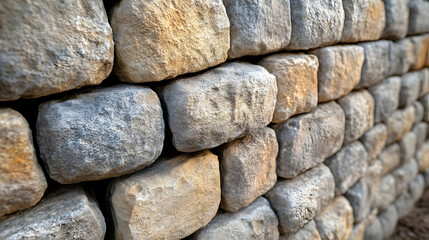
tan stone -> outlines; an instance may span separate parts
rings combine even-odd
[[[419,165],[419,172],[422,173],[426,171],[429,167],[429,141],[426,141],[422,146],[420,150],[416,153],[417,162]]]
[[[396,110],[386,122],[388,136],[386,144],[390,144],[394,142],[399,141],[403,137],[411,130],[414,120],[415,108],[414,110],[413,106],[410,106],[404,109],[400,109]]]
[[[411,62],[410,69],[411,70],[419,70],[423,68],[425,66],[426,62],[427,53],[429,48],[429,35],[420,35],[418,36],[410,37],[410,39],[414,47],[414,57]],[[429,7],[429,2],[428,5]]]
[[[321,238],[316,226],[314,220],[312,220],[309,222],[303,227],[296,232],[295,233],[285,234],[280,236],[280,240],[321,240]]]

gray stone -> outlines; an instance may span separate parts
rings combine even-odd
[[[319,47],[332,45],[340,41],[341,39],[344,23],[344,10],[341,0],[319,0],[316,5],[312,0],[295,0],[290,1],[292,30],[290,43],[286,49],[291,50],[305,50]]]
[[[362,67],[361,78],[359,83],[356,88],[366,88],[374,85],[383,80],[388,74],[390,70],[389,67],[389,52],[391,41],[381,40],[380,41],[368,42],[358,44],[364,48],[365,59]]]
[[[344,145],[352,142],[358,139],[373,126],[374,122],[374,99],[368,91],[364,90],[354,91],[342,98],[337,101],[342,108],[345,114],[345,128]]]
[[[0,217],[6,214],[25,209],[35,205],[42,197],[47,186],[47,183],[44,174],[37,161],[35,150],[33,144],[32,134],[26,119],[18,112],[9,108],[0,108],[0,200]]]
[[[377,217],[368,227],[365,231],[364,238],[366,240],[383,240],[383,234],[382,227],[381,223]]]
[[[401,85],[399,105],[402,108],[410,106],[419,98],[420,94],[420,92],[421,80],[419,72],[411,72],[404,75],[403,76],[401,81]]]
[[[414,126],[424,120],[424,117],[425,109],[423,105],[420,101],[417,101],[413,103],[413,106],[415,110]]]
[[[394,203],[398,214],[398,218],[401,218],[407,215],[413,208],[414,204],[414,200],[413,197],[407,192],[405,192],[399,196]]]
[[[277,159],[277,175],[286,178],[292,178],[305,171],[310,168],[314,167],[339,150],[342,144],[344,136],[344,113],[340,106],[334,102],[320,104],[316,109],[309,113],[293,117],[286,121],[285,123],[272,126],[276,131],[279,144],[279,153]]]
[[[37,123],[37,139],[42,159],[46,163],[50,177],[63,184],[104,179],[130,173],[146,167],[155,161],[162,151],[164,138],[164,128],[163,115],[160,102],[155,92],[146,87],[131,85],[118,85],[107,88],[92,90],[63,99],[50,101],[40,105]]]
[[[381,38],[386,38],[394,40],[399,40],[403,38],[407,35],[409,20],[409,7],[408,9],[409,0],[384,0],[385,14],[386,19],[385,20],[385,27]]]
[[[429,68],[426,68],[419,71],[419,72],[421,79],[421,86],[420,97],[421,97],[429,93]],[[429,51],[429,46],[428,48],[428,53]],[[429,42],[429,39],[428,40]]]
[[[414,48],[413,44],[410,39],[406,38],[396,42],[391,42],[390,46],[389,57],[389,75],[402,75],[408,72],[411,64],[414,58]],[[392,0],[398,2],[400,1]]]
[[[174,158],[159,160],[151,167],[131,175],[127,175],[112,182],[109,189],[109,197],[113,218],[115,234],[115,239],[180,239],[189,235],[209,223],[216,214],[221,198],[219,167],[218,158],[207,150],[202,152],[191,154],[184,154]]]
[[[6,240],[21,239],[77,239],[100,240],[104,239],[106,228],[105,220],[95,200],[80,187],[65,187],[52,193],[45,197],[35,206],[31,208],[3,218],[0,222],[0,239]]]
[[[276,104],[272,122],[277,123],[283,122],[293,115],[309,112],[317,106],[318,98],[318,85],[317,74],[319,65],[317,57],[313,55],[299,54],[282,53],[278,54],[274,54],[264,58],[258,63],[268,70],[272,74],[276,77],[278,91]]]
[[[401,77],[390,77],[373,86],[368,89],[374,99],[374,122],[377,123],[386,121],[393,113],[397,109],[399,105],[399,99],[401,87]]]
[[[385,123],[387,127],[388,136],[386,144],[390,144],[400,140],[401,139],[410,131],[414,122],[414,107],[410,106],[404,109],[399,109],[394,112],[391,116]]]
[[[414,200],[414,202],[416,202],[420,199],[423,194],[425,187],[425,182],[424,178],[422,174],[419,174],[409,185],[409,189],[412,196]]]
[[[379,40],[382,34],[385,24],[386,19],[385,8],[384,4],[382,0],[343,0],[343,5],[345,14],[345,18],[343,31],[341,41],[344,42],[357,42]]]
[[[329,169],[325,165],[321,164],[320,165],[307,171],[291,180],[279,180],[273,189],[269,191],[266,195],[279,219],[279,231],[283,234],[296,232],[321,212],[334,198],[334,190],[335,186],[334,179]]]
[[[416,151],[417,138],[414,132],[411,131],[405,135],[400,141],[399,143],[400,147],[400,154],[401,162],[403,163],[411,159],[414,155]]]
[[[416,159],[419,166],[419,172],[423,173],[424,172],[429,168],[429,141],[425,141],[427,142],[424,142],[421,148],[416,154]]]
[[[421,123],[418,123],[413,127],[412,132],[415,134],[416,138],[416,148],[415,146],[416,152],[422,147],[422,146],[425,140],[426,140],[428,128],[428,124],[424,122],[419,122]]]
[[[348,239],[352,231],[353,223],[353,210],[349,202],[343,196],[339,196],[322,211],[315,219],[316,225],[321,237],[323,240],[334,239],[344,240]]]
[[[429,169],[426,169],[424,173],[423,172],[423,176],[425,181],[425,187],[427,188],[429,185]]]
[[[368,163],[372,163],[378,156],[381,152],[384,149],[387,137],[387,129],[385,125],[383,124],[377,124],[368,131],[360,138],[360,142],[364,145],[366,150],[368,154]]]
[[[370,189],[367,182],[361,179],[346,192],[344,196],[347,198],[351,205],[353,209],[354,223],[358,223],[364,220],[368,215],[370,211],[371,205],[370,206],[371,201],[370,197]]]
[[[317,49],[311,52],[317,56],[319,60],[318,79],[318,102],[325,102],[337,99],[346,95],[355,88],[355,86],[359,83],[362,65],[364,60],[364,52],[362,47],[358,46],[349,45],[347,46],[331,46]]]
[[[359,180],[359,178],[365,174],[367,166],[367,162],[368,156],[364,146],[358,141],[357,141],[345,146],[339,151],[334,155],[326,160],[325,163],[330,169],[334,177],[335,181],[335,191],[336,195],[340,195],[344,193]]]
[[[361,222],[353,226],[352,232],[349,237],[348,240],[360,240],[364,239],[365,233],[365,231],[370,224],[372,224],[376,218],[377,211],[378,210],[374,209],[367,218],[366,218]]]
[[[379,183],[378,188],[377,194],[375,196],[375,207],[382,211],[388,208],[390,204],[394,202],[396,198],[396,182],[394,176],[391,174],[387,174],[387,175],[383,177]]]
[[[418,164],[417,166],[416,160],[412,159],[411,160],[403,164],[397,168],[392,172],[392,174],[395,178],[396,186],[396,195],[399,195],[405,192],[408,188],[408,184],[417,176],[418,172]]]
[[[362,181],[364,181],[367,185],[369,192],[369,199],[370,201],[366,204],[370,204],[371,208],[376,205],[376,195],[378,194],[378,190],[379,184],[382,178],[381,173],[383,167],[381,161],[377,160],[372,163],[372,164],[368,166],[365,176],[362,176]]]
[[[278,150],[278,144],[274,130],[267,128],[263,128],[256,133],[228,143],[220,149],[220,167],[222,188],[221,201],[221,207],[226,211],[234,212],[252,203],[256,198],[265,193],[274,186],[277,180],[276,169],[276,161]]]
[[[276,101],[277,90],[275,77],[262,67],[248,63],[232,62],[195,76],[185,77],[172,82],[161,89],[161,93],[167,109],[170,129],[173,135],[173,143],[177,150],[184,152],[191,152],[215,147],[230,141],[253,133],[271,123]]]
[[[395,143],[388,146],[380,153],[379,158],[380,161],[382,165],[382,170],[380,173],[381,176],[383,176],[390,172],[398,166],[399,166],[401,162],[400,157],[401,159],[401,153],[399,144]]]
[[[273,239],[271,240],[279,239],[278,220],[268,201],[261,196],[250,205],[234,213],[220,213],[216,215],[212,221],[192,235],[190,239],[200,239],[204,240],[209,239],[217,240],[222,239]]]
[[[412,58],[410,66],[410,70],[419,70],[423,68],[425,66],[427,53],[429,46],[429,39],[428,35],[420,35],[418,36],[410,37],[410,39],[413,45],[414,53],[414,58]]]
[[[314,220],[312,220],[309,222],[295,233],[285,234],[280,236],[280,240],[298,240],[296,239],[303,240],[321,240],[321,238],[316,226]]]
[[[429,94],[427,94],[425,95],[419,99],[420,103],[422,104],[424,108],[423,121],[428,122],[429,124]]]
[[[414,35],[429,32],[429,23],[427,20],[427,14],[429,11],[429,4],[427,1],[423,0],[410,0],[409,5],[409,16],[408,35]]]
[[[31,98],[44,96],[86,86],[100,84],[110,73],[113,66],[114,48],[112,36],[112,30],[109,24],[102,0],[86,1],[65,1],[41,2],[6,0],[0,5],[0,18],[2,22],[0,32],[1,37],[0,48],[2,52],[0,60],[0,101],[8,101],[23,98]]]
[[[379,214],[378,218],[380,221],[382,229],[384,239],[388,239],[395,229],[398,219],[398,215],[396,209],[396,207],[392,204],[383,212]]]
[[[230,38],[231,46],[228,53],[229,58],[236,58],[247,55],[260,55],[283,50],[289,44],[291,33],[290,5],[288,0],[223,0],[230,23]]]

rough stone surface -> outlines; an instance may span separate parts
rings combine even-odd
[[[314,220],[312,220],[309,222],[303,227],[296,232],[297,233],[285,234],[280,236],[280,240],[298,240],[296,239],[303,240],[321,240],[321,238],[316,226]]]
[[[414,57],[411,61],[410,70],[419,70],[425,66],[427,53],[429,46],[429,38],[425,35],[420,35],[418,36],[410,37],[410,39],[413,45],[414,49]],[[429,12],[429,7],[428,10]]]
[[[203,228],[192,235],[191,239],[199,239],[203,240],[210,239],[216,240],[223,239],[272,239],[272,240],[279,239],[278,220],[268,201],[264,198],[260,197],[251,204],[235,213],[220,213],[208,224]]]
[[[389,119],[385,122],[386,124],[388,133],[387,144],[390,144],[394,142],[399,141],[403,137],[411,130],[414,120],[414,108],[411,106],[404,109],[399,109],[394,112]]]
[[[402,194],[396,199],[395,204],[396,209],[398,214],[398,217],[401,218],[408,214],[413,208],[414,203],[414,199],[413,198],[408,192],[405,192]]]
[[[361,69],[364,59],[364,52],[362,47],[350,45],[348,46],[331,46],[317,49],[311,52],[317,56],[319,60],[318,81],[318,102],[325,102],[337,99],[347,94],[354,89],[359,82],[360,79]]]
[[[394,169],[399,165],[401,161],[400,162],[401,153],[399,144],[395,143],[388,146],[380,153],[379,158],[380,161],[382,165],[382,170],[380,173],[381,177],[388,173]]]
[[[387,137],[387,129],[385,125],[383,124],[377,124],[364,134],[360,139],[361,143],[364,145],[366,150],[368,154],[368,163],[372,163],[377,157],[381,152],[384,149]]]
[[[398,215],[396,209],[396,207],[392,204],[383,212],[379,214],[378,218],[380,221],[381,225],[381,229],[383,233],[383,238],[386,239],[392,234],[395,229],[398,219]]]
[[[352,42],[371,41],[380,39],[384,29],[386,19],[385,8],[384,4],[382,0],[343,0],[343,5],[345,14],[345,18],[343,31],[341,41],[344,42]]]
[[[109,88],[93,90],[63,99],[50,101],[40,105],[37,123],[37,138],[42,159],[46,162],[50,177],[63,184],[95,180],[119,176],[133,172],[148,166],[156,160],[162,151],[164,138],[164,126],[161,105],[156,93],[146,87],[130,85],[118,85]]]
[[[354,185],[350,188],[348,190],[344,196],[347,198],[351,205],[353,209],[354,223],[358,223],[364,220],[368,215],[369,214],[371,205],[370,204],[371,201],[370,197],[370,189],[367,182],[361,179],[360,181],[359,181]]]
[[[414,126],[424,120],[424,117],[425,109],[423,105],[420,101],[417,101],[413,103],[413,106],[415,110]]]
[[[221,207],[227,211],[234,212],[250,204],[258,197],[266,192],[273,187],[277,180],[276,169],[276,161],[278,150],[278,144],[274,130],[267,128],[263,128],[256,133],[226,144],[220,151],[220,167],[222,188],[221,201]]]
[[[338,151],[341,147],[344,136],[344,113],[340,106],[334,102],[320,104],[316,109],[309,113],[293,117],[284,123],[272,127],[276,130],[279,146],[279,154],[277,160],[277,175],[286,178],[292,178],[324,161],[328,157]]]
[[[427,1],[423,0],[410,0],[409,5],[409,16],[408,35],[412,35],[424,33],[429,32],[429,23],[427,20],[427,14],[429,11],[429,4]]]
[[[338,197],[321,212],[315,219],[316,225],[322,239],[342,239],[346,240],[350,235],[352,230],[353,224],[353,210],[350,204],[347,199],[342,196]]]
[[[230,23],[224,6],[221,0],[184,1],[180,0],[145,1],[137,0],[125,0],[118,3],[112,10],[110,22],[114,33],[115,49],[115,71],[120,80],[134,83],[158,81],[168,78],[173,78],[184,73],[195,72],[214,66],[223,62],[227,59],[227,53],[230,47]]]
[[[221,195],[218,158],[207,150],[193,155],[186,154],[170,159],[159,160],[152,167],[116,180],[110,185],[109,191],[116,239],[179,239],[187,236],[204,226],[214,217],[218,209]]]
[[[374,107],[375,103],[374,99],[368,91],[364,90],[354,91],[342,98],[337,101],[342,108],[345,114],[345,129],[344,144],[350,143],[358,139],[373,126],[374,122]]]
[[[291,33],[290,5],[288,0],[224,0],[223,3],[225,6],[230,23],[230,35],[231,47],[228,52],[229,58],[236,58],[247,55],[261,55],[282,50],[289,44]]]
[[[161,93],[167,108],[170,129],[173,135],[173,143],[177,150],[184,152],[191,152],[215,147],[230,141],[253,133],[267,125],[271,122],[276,102],[277,89],[275,77],[262,67],[246,63],[235,62],[225,64],[201,74],[176,80],[161,89]]]
[[[313,55],[301,54],[294,54],[282,53],[269,56],[263,59],[258,63],[261,65],[276,77],[278,91],[277,96],[277,100],[273,117],[272,122],[277,123],[283,122],[293,115],[309,112],[317,106],[318,98],[318,82],[317,75],[319,64],[317,57]]]
[[[415,150],[418,151],[422,146],[427,136],[428,126],[428,124],[424,122],[420,122],[413,127],[412,132],[415,134],[416,138],[416,145]]]
[[[378,210],[374,209],[367,218],[366,218],[361,222],[353,226],[352,232],[349,237],[348,240],[360,240],[364,239],[365,233],[365,231],[368,227],[376,218],[377,211]]]
[[[414,155],[416,151],[417,136],[411,131],[405,135],[400,141],[399,143],[400,147],[400,154],[401,162],[403,163],[411,159]]]
[[[414,200],[414,202],[416,202],[420,199],[423,194],[425,187],[425,182],[424,178],[422,174],[419,174],[410,184],[409,186],[410,192]]]
[[[429,68],[426,68],[419,71],[421,82],[420,97],[421,97],[429,93]],[[429,46],[428,48],[428,53],[429,51]],[[429,38],[429,35],[428,36]],[[429,39],[428,40],[429,42]]]
[[[406,107],[410,106],[419,98],[420,94],[420,93],[421,80],[419,72],[411,72],[404,75],[403,76],[401,82],[400,98],[399,103],[399,107],[403,108]]]
[[[396,195],[398,195],[404,193],[408,188],[408,184],[417,176],[418,172],[418,166],[415,160],[411,158],[411,160],[403,164],[397,168],[392,172],[392,174],[395,178],[396,186],[396,191],[395,189]]]
[[[344,23],[344,10],[341,0],[318,0],[316,4],[313,0],[295,0],[290,1],[292,30],[290,43],[286,49],[291,50],[305,50],[325,46],[332,45],[340,41],[341,39]]]
[[[377,193],[375,196],[375,207],[376,207],[381,211],[382,211],[388,208],[391,203],[395,201],[396,197],[396,185],[395,187],[396,182],[394,177],[392,174],[388,174],[382,178],[379,184]]]
[[[429,94],[424,95],[422,98],[419,99],[419,100],[421,104],[422,104],[424,109],[423,120],[424,121],[429,123]]]
[[[279,180],[273,189],[269,191],[266,195],[279,219],[279,232],[284,234],[297,232],[302,227],[310,221],[324,209],[334,197],[334,190],[335,186],[334,179],[329,169],[325,165],[321,164],[320,165],[307,171],[291,180]]]
[[[408,72],[409,68],[414,57],[414,48],[413,44],[409,38],[408,38],[395,42],[391,42],[390,46],[389,59],[389,75],[402,75]],[[400,1],[392,0],[398,2]]]
[[[90,196],[80,187],[66,187],[50,194],[44,198],[34,207],[13,215],[8,215],[0,221],[0,239],[6,240],[21,239],[77,239],[100,240],[104,239],[106,228],[104,218],[95,200]]]
[[[399,99],[401,88],[401,77],[389,77],[376,85],[371,87],[368,89],[374,99],[374,122],[377,123],[382,122],[387,120],[399,106]]]
[[[365,232],[364,237],[365,240],[383,240],[383,234],[382,227],[381,223],[377,217],[368,227]]]
[[[366,204],[370,204],[371,208],[374,206],[376,206],[375,201],[376,203],[376,197],[374,197],[378,194],[378,190],[379,184],[382,178],[381,173],[383,167],[381,161],[377,160],[368,166],[365,176],[362,176],[362,180],[367,184],[369,191],[369,197],[370,201]]]
[[[110,74],[113,64],[114,49],[112,35],[112,30],[109,24],[102,0],[86,1],[69,1],[65,2],[57,1],[49,2],[45,1],[41,2],[6,0],[0,6],[1,31],[0,29],[2,55],[0,59],[0,101],[8,101],[23,98],[31,98],[44,96],[90,85],[96,85],[100,83]]]
[[[0,217],[7,214],[33,206],[41,199],[47,186],[45,177],[38,163],[33,145],[32,135],[28,124],[24,117],[16,111],[9,108],[0,108],[0,203]]]
[[[409,11],[408,5],[410,0],[384,0],[385,14],[386,19],[385,20],[385,27],[383,31],[382,38],[385,38],[395,40],[399,40],[405,37],[408,31]]]
[[[426,141],[422,146],[420,150],[418,151],[416,155],[417,161],[419,165],[419,172],[423,173],[428,167],[429,169],[429,141]]]

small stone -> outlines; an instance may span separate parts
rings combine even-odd
[[[159,160],[151,167],[137,173],[120,178],[111,183],[109,191],[115,234],[115,239],[181,239],[191,234],[211,221],[216,214],[220,201],[221,194],[218,158],[207,150],[194,154],[184,154],[174,158]]]
[[[425,110],[423,104],[419,101],[417,101],[413,103],[413,106],[415,110],[414,126],[424,120],[424,118]]]
[[[415,148],[416,152],[421,149],[422,146],[425,140],[426,140],[428,128],[428,124],[424,122],[419,122],[421,123],[418,123],[413,127],[412,132],[415,134],[416,138],[416,146]]]
[[[391,203],[395,201],[397,195],[396,192],[396,182],[394,177],[392,174],[388,174],[383,177],[379,183],[377,193],[375,196],[375,207],[376,207],[381,211],[382,211],[388,208]]]
[[[417,162],[419,165],[419,172],[423,173],[424,172],[425,172],[428,167],[429,169],[429,141],[425,141],[427,142],[424,142],[420,150],[417,152],[416,157]]]
[[[419,72],[411,72],[404,75],[403,76],[401,82],[400,98],[399,103],[399,107],[403,108],[406,107],[410,106],[419,98],[420,94],[421,78]]]
[[[318,102],[325,102],[337,99],[346,95],[356,87],[360,79],[361,69],[364,59],[364,52],[362,47],[350,45],[348,46],[331,46],[317,49],[311,52],[317,56],[319,60],[318,81]]]
[[[422,196],[425,189],[425,182],[424,178],[422,174],[420,174],[412,181],[411,182],[409,186],[410,192],[414,200],[414,202],[417,202],[421,197]]]
[[[361,179],[346,192],[344,196],[347,198],[351,205],[353,209],[354,222],[355,224],[360,222],[364,220],[368,215],[370,211],[371,206],[370,191],[369,187],[367,183]]]
[[[420,103],[422,104],[424,108],[423,121],[428,122],[429,124],[429,94],[427,94],[425,95],[419,99]]]
[[[334,190],[335,186],[334,179],[329,169],[325,165],[321,164],[305,172],[290,180],[279,180],[274,187],[266,195],[270,203],[279,219],[279,227],[280,233],[284,234],[295,233],[306,224],[312,220],[316,216],[334,199]]]
[[[416,151],[417,136],[411,131],[405,135],[400,141],[399,143],[400,147],[400,151],[401,161],[403,163],[411,159],[414,155]]]
[[[377,124],[368,131],[359,139],[361,143],[365,146],[366,152],[367,150],[369,160],[368,163],[372,163],[378,156],[381,152],[384,149],[387,137],[387,129],[385,125],[383,124]]]
[[[385,122],[387,127],[388,136],[386,144],[390,144],[400,140],[401,139],[411,130],[414,120],[414,107],[410,106],[404,109],[399,109],[394,112],[389,119]]]
[[[280,240],[298,240],[296,239],[303,240],[321,240],[321,238],[316,226],[314,220],[312,220],[309,222],[300,229],[297,232],[283,235],[280,236]]]
[[[221,201],[221,207],[227,211],[234,212],[252,203],[256,198],[265,193],[274,186],[277,180],[276,169],[276,161],[278,150],[278,144],[274,130],[266,127],[260,130],[256,133],[228,143],[220,149],[220,167],[222,188]]]
[[[397,168],[392,172],[392,174],[395,178],[396,186],[396,191],[395,189],[396,195],[398,195],[404,193],[408,188],[408,184],[417,176],[418,172],[418,166],[416,162],[416,160],[412,159],[411,160],[403,164]]]
[[[320,104],[316,109],[309,113],[290,118],[285,123],[272,126],[276,131],[277,137],[279,144],[279,153],[277,159],[277,175],[284,178],[292,178],[324,161],[328,157],[332,155],[340,149],[344,138],[344,113],[340,106],[334,102]]]
[[[364,238],[366,240],[383,240],[383,234],[382,227],[381,223],[377,217],[368,227],[365,231]]]
[[[409,13],[409,7],[408,9],[409,0],[399,0],[401,1],[393,0],[384,0],[385,14],[386,17],[385,22],[385,27],[381,38],[385,38],[393,40],[399,40],[404,38],[407,34],[408,29]]]
[[[427,20],[427,14],[429,11],[429,4],[427,1],[423,0],[410,0],[409,5],[409,16],[408,35],[414,35],[429,32],[429,23]]]
[[[401,153],[399,144],[395,143],[388,146],[380,153],[379,158],[380,161],[382,165],[382,170],[380,173],[381,176],[383,176],[390,172],[398,166],[399,166],[401,162],[400,157],[401,159]]]
[[[248,63],[232,62],[220,66],[199,75],[181,78],[168,84],[160,90],[167,109],[170,129],[173,135],[173,143],[177,150],[184,152],[191,152],[216,147],[222,144],[253,133],[267,125],[271,122],[276,103],[277,89],[275,77],[262,67]]]
[[[414,200],[412,196],[407,192],[405,192],[399,196],[394,203],[398,214],[398,218],[401,218],[407,215],[413,209],[414,205]]]
[[[399,105],[399,99],[401,88],[401,77],[390,77],[373,86],[368,89],[374,99],[374,122],[377,123],[386,121],[393,113],[397,109]]]
[[[382,229],[384,239],[388,239],[395,229],[396,225],[398,221],[398,215],[396,209],[396,207],[392,204],[383,212],[379,214],[378,218],[380,221]]]
[[[410,39],[413,45],[414,49],[414,57],[411,61],[410,70],[419,70],[423,68],[425,66],[427,53],[429,46],[429,37],[425,35],[422,35],[418,36],[410,37]],[[429,7],[428,9],[429,12]],[[429,2],[428,5],[429,6]]]
[[[408,38],[395,42],[391,42],[390,46],[389,57],[389,76],[394,75],[402,75],[408,72],[411,64],[414,58],[414,48],[413,44],[409,38]],[[385,0],[385,4],[386,2],[388,0]],[[392,0],[398,2],[400,1]]]
[[[272,121],[274,123],[280,123],[285,121],[290,117],[294,115],[309,112],[317,106],[318,98],[318,85],[317,74],[319,65],[317,57],[313,55],[281,53],[279,54],[275,54],[264,58],[258,63],[265,68],[276,77],[278,91],[277,96],[277,100]]]

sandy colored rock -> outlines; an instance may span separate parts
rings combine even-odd
[[[280,240],[294,240],[298,239],[303,240],[321,240],[321,238],[316,226],[314,220],[312,220],[309,222],[295,233],[285,234],[280,236]]]
[[[345,15],[344,26],[341,41],[344,42],[352,42],[371,41],[380,39],[384,29],[386,19],[385,8],[384,4],[382,0],[343,0],[343,4]]]
[[[167,109],[170,129],[173,135],[173,143],[177,150],[184,152],[191,152],[216,147],[224,143],[254,133],[271,122],[276,103],[277,89],[275,77],[262,67],[248,63],[232,62],[198,75],[178,79],[163,87],[160,91]]]
[[[370,189],[368,185],[368,182],[361,179],[357,183],[347,190],[347,191],[344,196],[346,197],[353,209],[354,223],[358,223],[362,221],[367,217],[370,212],[371,208],[371,196]]]
[[[412,42],[408,37],[399,41],[393,42],[390,43],[389,60],[389,76],[394,75],[402,75],[408,72],[411,64],[414,58],[414,47]],[[400,1],[392,0],[398,2]]]
[[[221,201],[221,207],[227,211],[234,212],[249,205],[258,197],[264,194],[273,187],[277,180],[276,169],[276,161],[278,150],[278,144],[274,130],[266,127],[253,134],[226,144],[220,149],[220,167],[222,188]]]
[[[230,35],[231,47],[228,53],[229,58],[236,58],[248,55],[263,55],[269,53],[283,50],[289,43],[291,35],[291,26],[290,7],[289,0],[223,0],[230,23]]]
[[[429,169],[429,141],[426,141],[422,146],[420,150],[416,153],[416,159],[419,166],[419,172],[423,173],[424,172],[425,172],[428,167]]]
[[[418,36],[410,37],[410,39],[413,45],[414,53],[414,58],[412,58],[410,66],[410,70],[418,70],[422,69],[425,65],[426,63],[426,59],[429,46],[429,35],[420,35]],[[428,5],[429,7],[429,2]]]
[[[375,196],[375,206],[373,206],[377,208],[381,211],[383,211],[389,207],[389,205],[395,201],[397,195],[396,192],[396,182],[395,177],[391,174],[386,174],[381,180],[378,186],[377,194]]]
[[[286,121],[290,117],[294,115],[309,112],[317,106],[318,98],[318,82],[317,75],[319,64],[317,57],[313,55],[281,53],[279,54],[275,54],[264,58],[258,63],[276,77],[278,91],[276,104],[273,117],[272,122],[279,123]]]
[[[32,98],[44,96],[86,86],[99,84],[110,74],[113,65],[114,49],[112,35],[112,30],[109,24],[102,0],[86,1],[44,1],[4,0],[0,7],[1,30],[0,28],[2,56],[0,60],[0,101],[8,101],[23,98]]]
[[[398,166],[399,166],[401,162],[400,157],[401,157],[401,153],[399,144],[395,143],[385,147],[385,148],[380,154],[378,159],[379,159],[382,165],[382,169],[380,173],[381,176],[383,176],[390,172]]]
[[[37,138],[42,160],[46,163],[50,177],[63,184],[97,180],[124,175],[146,167],[155,161],[162,151],[164,138],[164,124],[161,105],[156,93],[149,88],[141,86],[123,84],[101,89],[96,89],[62,99],[50,101],[40,105],[37,123]]]
[[[399,142],[400,150],[401,163],[403,163],[411,159],[414,155],[416,151],[417,137],[414,132],[411,131],[405,135]]]
[[[421,90],[421,74],[418,72],[410,72],[402,76],[399,103],[399,107],[403,108],[406,107],[410,106],[419,98]]]
[[[321,164],[316,167],[311,169],[300,175],[290,180],[280,180],[266,195],[270,203],[279,219],[279,227],[280,233],[284,234],[295,233],[306,224],[312,220],[316,216],[329,204],[334,197],[334,190],[335,186],[334,179],[329,169],[325,165]]]
[[[272,126],[276,131],[277,137],[279,144],[279,153],[277,159],[277,175],[284,178],[292,178],[324,161],[328,157],[332,155],[340,149],[344,138],[344,113],[339,105],[334,102],[320,104],[316,109],[309,113],[293,117],[289,119],[284,123]]]
[[[396,209],[396,208],[392,203],[387,209],[387,210],[379,214],[378,218],[379,218],[381,225],[381,229],[383,233],[383,238],[385,239],[389,239],[389,236],[394,232],[396,225],[398,221],[398,215]]]
[[[47,186],[47,183],[43,172],[37,161],[35,150],[33,144],[32,134],[26,119],[18,112],[9,108],[0,108],[0,203],[0,216],[28,208],[36,204],[42,197]]]
[[[368,154],[368,163],[372,163],[378,156],[384,148],[386,143],[387,135],[387,129],[385,125],[383,124],[377,124],[369,130],[359,139],[360,141],[364,146]]]
[[[230,23],[224,6],[221,0],[203,0],[199,1],[167,0],[157,1],[123,0],[112,9],[110,21],[113,30],[115,45],[115,72],[121,81],[137,83],[159,81],[169,78],[173,78],[179,75],[192,72],[197,72],[224,62],[227,58],[227,53],[230,47]]]
[[[415,151],[417,152],[422,146],[425,140],[426,140],[428,128],[428,124],[424,122],[420,122],[420,123],[415,124],[412,130],[416,137],[416,142]]]
[[[408,5],[410,0],[384,0],[385,14],[386,19],[385,20],[385,27],[383,31],[382,38],[385,38],[394,40],[398,40],[402,39],[406,36],[408,31],[409,17],[409,10]]]
[[[207,150],[194,154],[186,154],[170,159],[159,160],[151,167],[131,175],[125,176],[114,181],[110,186],[109,191],[116,239],[178,239],[186,237],[207,224],[216,214],[220,201],[221,194],[218,158]]]
[[[416,160],[412,159],[398,167],[393,171],[392,172],[393,177],[394,175],[396,186],[396,195],[399,195],[403,193],[408,190],[408,185],[418,174],[418,164],[417,166]]]
[[[394,142],[399,141],[403,137],[411,130],[414,120],[414,107],[410,106],[404,109],[399,109],[394,112],[391,116],[385,123],[387,127],[388,135],[387,141],[386,144],[390,144]]]
[[[319,60],[318,81],[318,101],[323,102],[335,100],[347,94],[354,89],[359,82],[360,78],[361,70],[364,59],[364,52],[362,47],[353,45],[343,46],[331,46],[317,49],[311,52],[317,56]]]
[[[393,113],[397,109],[399,105],[399,100],[401,88],[401,77],[390,77],[373,86],[368,89],[374,99],[374,122],[377,123],[386,121]]]
[[[410,0],[409,5],[409,16],[408,35],[413,35],[425,33],[429,32],[429,23],[427,20],[427,14],[429,11],[429,4],[427,1],[423,0]]]
[[[0,221],[0,239],[6,240],[23,239],[77,239],[100,240],[104,239],[106,228],[105,220],[99,208],[97,203],[92,196],[87,193],[80,187],[64,187],[52,193],[45,197],[35,206],[29,209],[7,216]]]

